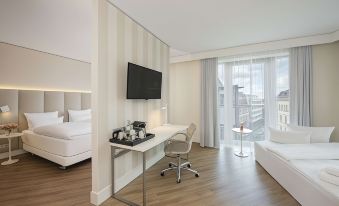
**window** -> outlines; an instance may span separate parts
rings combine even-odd
[[[289,58],[287,53],[283,54],[284,55],[256,57],[233,59],[219,59],[218,72],[218,95],[225,100],[219,102],[220,135],[220,139],[225,141],[224,144],[230,144],[237,138],[231,131],[232,127],[239,127],[242,122],[244,126],[253,130],[250,136],[246,136],[254,141],[259,140],[264,140],[267,126],[273,126],[282,130],[286,128],[286,123],[288,122],[289,88],[289,77],[288,73],[289,67]],[[277,82],[271,82],[273,78]],[[264,99],[268,97],[269,102]],[[275,115],[268,115],[270,113]]]
[[[219,106],[224,106],[224,94],[219,94]]]

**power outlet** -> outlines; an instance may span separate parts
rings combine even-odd
[[[0,144],[0,149],[5,149],[9,147],[9,145],[7,144],[2,144],[1,146]]]

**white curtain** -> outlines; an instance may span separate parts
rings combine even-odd
[[[290,48],[290,73],[291,103],[291,124],[303,126],[310,126],[311,124],[312,87],[312,50],[311,46],[306,46],[302,47]]]
[[[221,69],[224,73],[224,103],[219,110],[219,114],[222,114],[221,115],[220,119],[223,125],[224,137],[224,142],[222,142],[226,145],[232,145],[233,135],[232,129],[235,124],[235,109],[233,106],[233,79],[232,64],[223,64],[221,68]]]
[[[201,88],[201,130],[200,145],[203,147],[210,147],[219,148],[219,126],[217,104],[218,100],[217,95],[217,70],[218,62],[217,58],[213,58],[209,59],[205,59],[201,60],[201,79],[202,77]]]
[[[269,127],[277,128],[278,113],[277,106],[277,70],[276,57],[272,57],[265,59],[263,67],[264,67],[264,99],[264,105],[265,133],[265,139],[268,139],[269,131]]]
[[[218,95],[225,100],[219,106],[219,112],[221,127],[223,127],[221,134],[221,138],[226,145],[234,145],[234,138],[233,127],[239,127],[242,121],[247,128],[251,128],[254,132],[247,138],[254,141],[267,139],[268,127],[274,127],[278,128],[278,103],[277,99],[280,92],[284,91],[288,91],[289,86],[288,77],[288,51],[277,51],[279,52],[260,54],[254,54],[246,56],[220,58],[218,72],[219,84]]]

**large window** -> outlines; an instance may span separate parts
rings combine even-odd
[[[253,141],[264,140],[267,132],[267,127],[272,126],[284,130],[289,122],[289,77],[288,73],[289,69],[289,59],[288,54],[281,53],[277,55],[256,57],[254,56],[248,58],[228,59],[219,59],[218,72],[218,97],[224,100],[219,99],[219,104],[220,136],[221,142],[228,144],[233,144],[234,140],[237,140],[237,136],[231,132],[232,127],[239,127],[242,122],[245,127],[252,129],[253,133],[246,137]]]

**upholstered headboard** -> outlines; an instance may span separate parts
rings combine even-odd
[[[8,122],[17,122],[19,126],[19,131],[27,129],[27,122],[24,113],[39,112],[45,112],[58,111],[60,116],[64,116],[64,121],[68,121],[68,109],[79,110],[86,109],[90,108],[91,97],[91,93],[71,92],[49,91],[23,90],[0,89],[0,106],[7,105],[10,107],[10,111],[8,114],[4,113],[1,115],[3,123]]]

